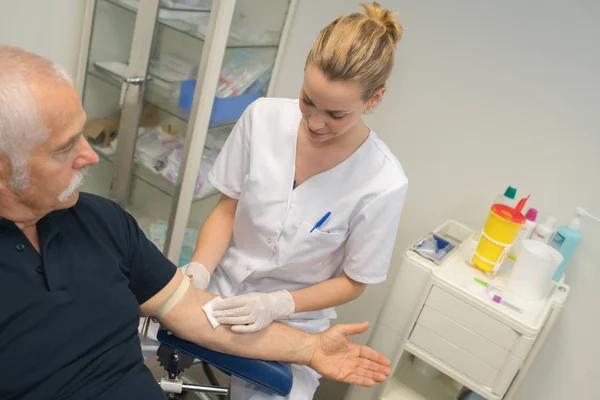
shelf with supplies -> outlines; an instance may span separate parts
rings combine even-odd
[[[141,132],[138,136],[138,142],[132,174],[134,178],[139,179],[163,193],[171,197],[175,196],[177,176],[182,148],[182,137],[162,132],[156,132],[157,127],[150,129],[141,128]],[[207,180],[206,177],[231,130],[233,125],[209,129],[193,201],[197,202],[219,193]],[[108,147],[103,147],[92,141],[91,145],[101,158],[113,164],[115,160],[116,139]],[[164,143],[170,141],[165,146],[156,148],[159,142]]]
[[[240,89],[242,93],[238,94],[230,79],[226,79],[218,89],[218,93],[224,93],[226,97],[215,97],[209,128],[229,125],[235,123],[249,104],[264,95],[264,89],[270,78],[270,70],[267,65],[243,52],[232,57],[247,66],[252,65],[255,69],[255,77],[248,85],[247,81]],[[158,66],[160,61],[154,61],[148,75],[150,79],[147,84],[144,98],[146,102],[155,106],[159,109],[185,122],[189,121],[196,81],[192,79],[184,79],[181,74],[176,78],[172,72]],[[108,61],[110,62],[96,62],[88,68],[88,75],[98,79],[112,86],[116,89],[120,89],[127,73],[127,65],[120,62]],[[172,63],[182,63],[183,61],[174,57],[164,56]],[[225,65],[224,69],[236,67],[231,64]]]
[[[177,99],[170,98],[162,92],[161,88],[150,81],[147,87],[145,95],[145,101],[156,106],[161,110],[175,117],[187,122],[189,120],[190,110],[178,105]],[[91,65],[88,71],[88,75],[98,79],[120,90],[123,80],[124,79],[119,76]]]
[[[160,7],[157,20],[160,25],[174,30],[198,40],[204,41],[208,25],[210,10],[210,5],[205,8],[200,10],[189,9],[172,9]],[[234,26],[230,29],[227,45],[228,48],[269,47],[278,47],[281,31],[271,30],[262,31],[251,27],[240,27]],[[133,13],[137,13],[139,4],[139,0],[102,0],[108,3]]]
[[[132,206],[128,206],[124,209],[133,216],[144,234],[162,253],[164,249],[168,226],[167,221],[157,219],[145,212]],[[184,241],[182,246],[181,255],[176,265],[182,267],[189,263],[193,254],[199,233],[199,229],[195,228],[186,228],[185,233]]]

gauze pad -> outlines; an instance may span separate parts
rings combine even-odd
[[[220,324],[213,316],[213,306],[218,303],[219,303],[224,300],[220,297],[217,297],[212,300],[204,305],[202,308],[206,315],[213,328],[217,328]]]

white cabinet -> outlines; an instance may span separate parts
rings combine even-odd
[[[539,301],[527,301],[505,292],[506,296],[523,311],[517,311],[492,301],[484,290],[477,290],[477,284],[473,285],[475,278],[481,279],[501,289],[505,290],[510,266],[506,264],[494,279],[485,276],[468,263],[476,244],[476,233],[453,220],[448,222],[433,232],[457,246],[438,264],[411,250],[406,251],[396,279],[369,341],[369,345],[392,359],[392,376],[384,383],[372,389],[352,387],[347,391],[346,400],[382,399],[389,400],[436,400],[455,399],[461,387],[465,385],[488,400],[511,399],[535,358],[569,293],[569,287],[562,283],[555,286],[548,297]],[[416,371],[411,363],[415,356],[441,372],[440,376],[428,377]]]

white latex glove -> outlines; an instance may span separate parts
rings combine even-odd
[[[211,276],[208,270],[200,263],[192,261],[192,262],[183,267],[183,271],[185,275],[191,276],[192,280],[192,286],[199,289],[204,290],[208,287],[210,280]]]
[[[268,293],[251,293],[225,299],[219,303],[213,306],[213,317],[221,324],[232,325],[232,331],[239,333],[243,333],[258,332],[271,324],[274,320],[285,317],[289,317],[294,313],[295,305],[291,295],[287,290]]]

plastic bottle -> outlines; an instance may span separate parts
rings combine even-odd
[[[495,200],[494,204],[504,204],[506,205],[514,208],[516,204],[516,199],[515,201],[516,193],[516,188],[512,187],[513,186],[508,186],[504,193],[497,196]]]
[[[581,216],[586,216],[600,222],[599,218],[593,216],[579,206],[576,210],[576,214],[569,224],[561,226],[554,235],[551,242],[551,246],[558,250],[563,255],[563,262],[559,265],[552,279],[556,282],[560,281],[564,273],[564,269],[572,257],[575,250],[581,239],[581,232],[579,231],[581,223]]]
[[[526,220],[524,227],[525,231],[525,233],[523,239],[523,240],[527,240],[530,239],[536,227],[537,223],[536,224],[538,210],[534,208],[529,208],[525,216]]]
[[[514,243],[509,255],[512,259],[516,259],[519,253],[522,249],[522,241],[530,239],[536,226],[537,209],[531,207],[527,212],[525,216],[525,222],[521,228]]]
[[[549,216],[543,224],[538,224],[535,228],[530,239],[540,241],[547,244],[550,242],[554,233],[554,225],[556,221],[555,217]]]

